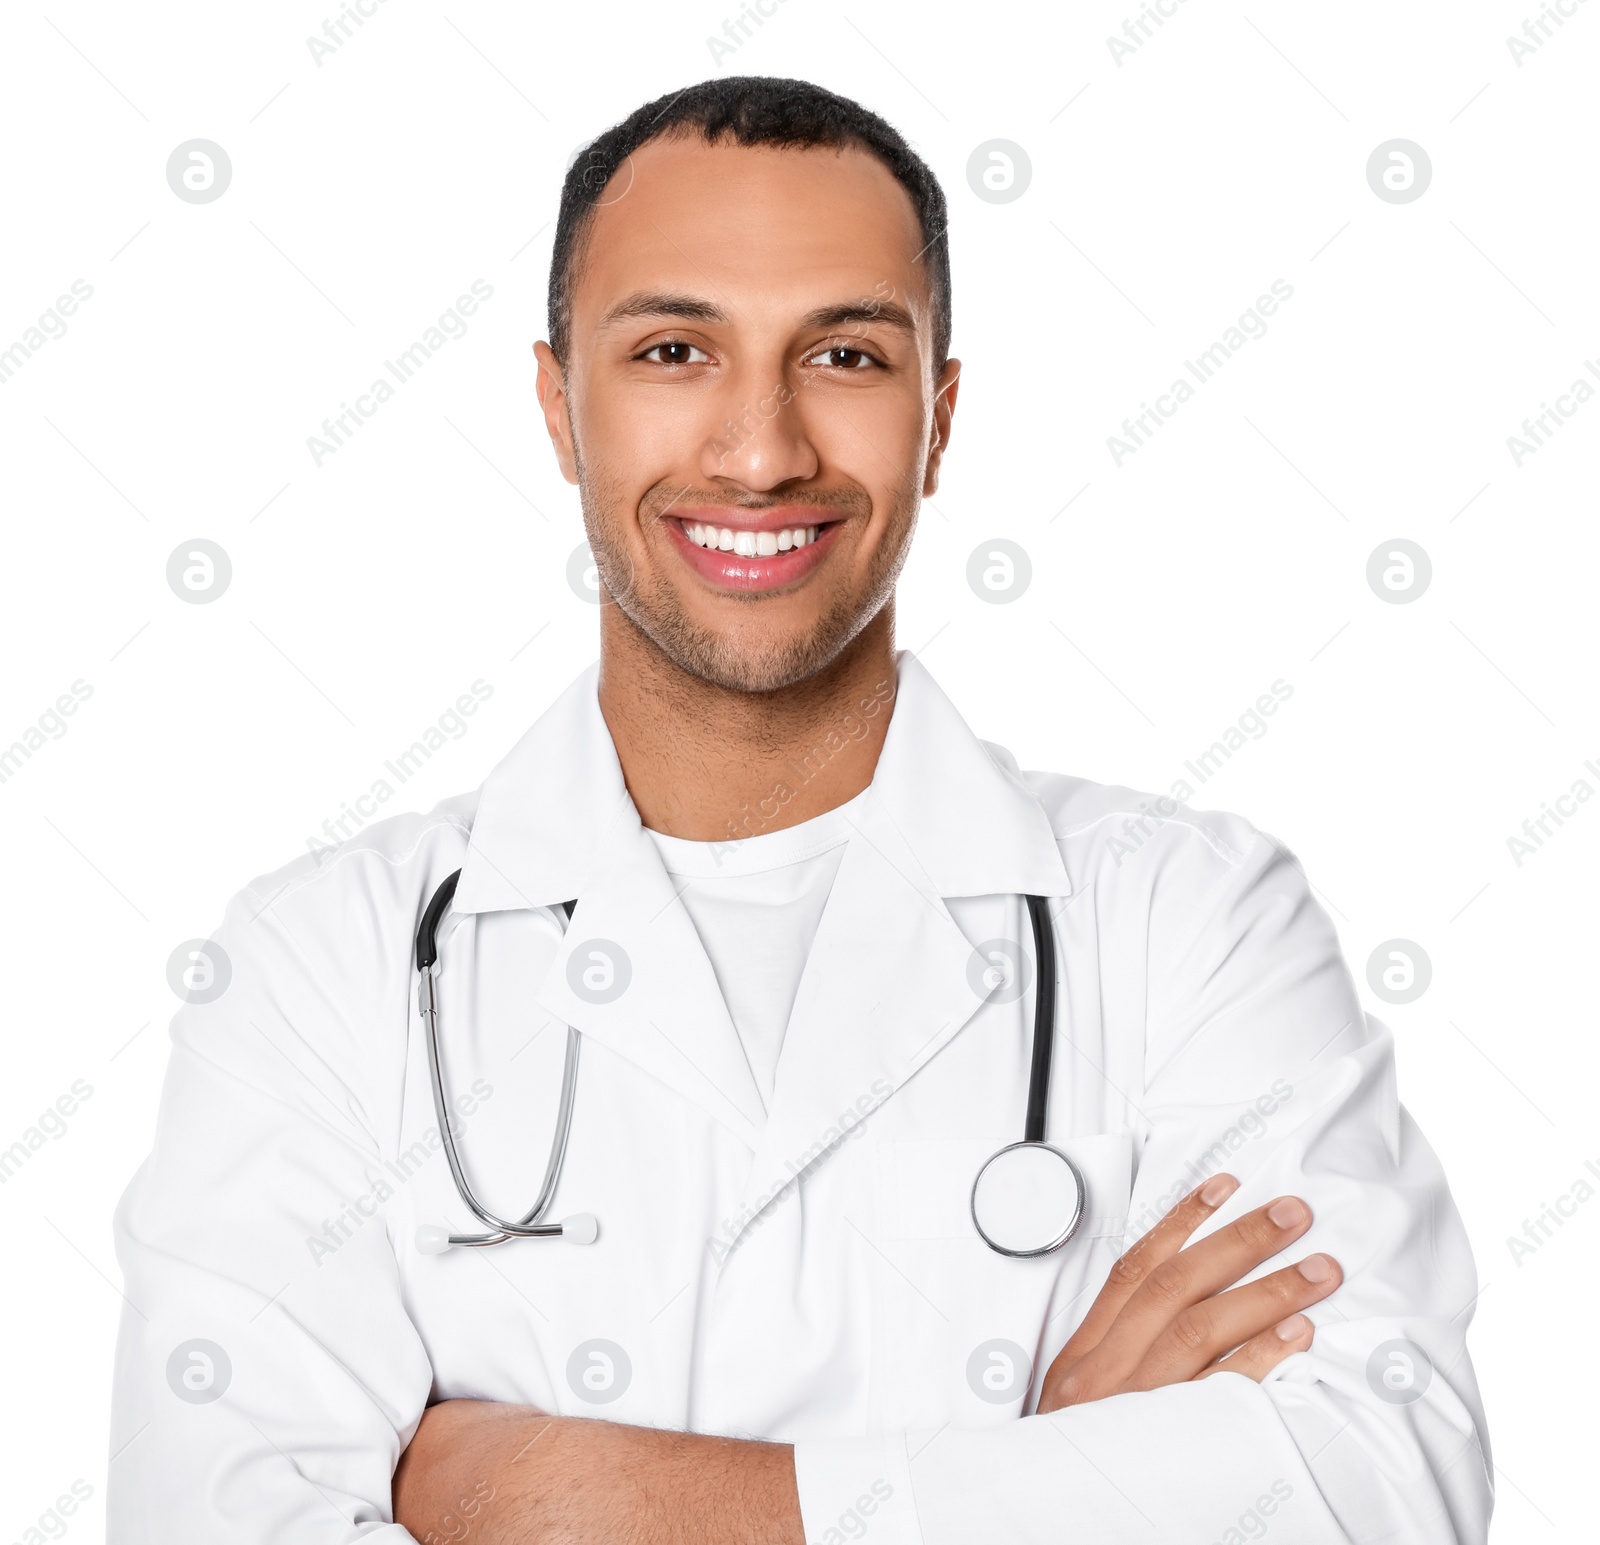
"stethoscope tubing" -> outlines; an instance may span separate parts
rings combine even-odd
[[[575,1027],[568,1026],[561,1093],[551,1150],[541,1190],[532,1207],[517,1221],[496,1216],[478,1200],[468,1180],[452,1133],[439,1044],[438,1012],[433,971],[437,960],[437,930],[461,875],[457,870],[443,881],[425,910],[416,935],[416,958],[419,975],[419,1010],[423,1020],[433,1102],[441,1142],[456,1189],[463,1202],[493,1233],[448,1235],[449,1244],[482,1247],[514,1238],[560,1237],[564,1225],[540,1221],[552,1203],[565,1156],[575,1096],[580,1040]],[[569,922],[576,902],[565,902],[564,906]]]
[[[419,921],[415,941],[415,959],[419,975],[418,1006],[423,1023],[432,1097],[442,1145],[458,1196],[490,1233],[448,1235],[448,1244],[481,1247],[516,1238],[560,1237],[564,1225],[542,1221],[554,1198],[566,1152],[575,1097],[580,1044],[579,1032],[569,1024],[556,1124],[543,1183],[533,1206],[518,1220],[503,1219],[482,1204],[470,1185],[452,1131],[439,1042],[439,1019],[434,972],[438,957],[437,932],[460,879],[460,869],[445,878],[431,897]],[[994,1158],[1021,1146],[1044,1146],[1055,1033],[1057,982],[1056,950],[1047,899],[1025,893],[1034,941],[1037,976],[1028,1091],[1023,1140],[999,1151]],[[1055,1250],[1075,1232],[1081,1214],[1082,1176],[1068,1157],[1053,1149],[1077,1179],[1080,1206],[1059,1238],[1041,1248],[1022,1250],[1005,1249],[986,1234],[976,1216],[977,1182],[973,1192],[974,1223],[991,1247],[1006,1255],[1036,1255]],[[562,903],[569,924],[577,902]]]
[[[1053,1051],[1055,1041],[1057,968],[1053,930],[1047,901],[1038,895],[1024,895],[1034,937],[1037,980],[1029,1084],[1023,1142],[1044,1142]]]

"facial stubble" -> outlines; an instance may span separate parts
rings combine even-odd
[[[831,666],[890,601],[910,543],[918,502],[913,494],[898,496],[889,514],[891,531],[904,533],[899,540],[876,543],[864,583],[835,593],[815,625],[802,635],[778,636],[753,645],[742,629],[728,634],[699,624],[687,612],[670,582],[642,578],[624,536],[631,522],[637,540],[689,493],[698,507],[708,504],[746,510],[806,504],[864,524],[873,509],[870,495],[856,484],[819,491],[795,491],[769,497],[737,497],[662,482],[654,486],[632,507],[622,482],[585,462],[574,445],[574,457],[587,535],[606,594],[637,632],[683,672],[723,689],[751,694],[780,691],[813,678]],[[728,604],[751,609],[774,604],[778,597],[763,592],[727,593]]]

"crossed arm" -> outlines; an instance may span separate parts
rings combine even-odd
[[[594,1541],[612,1545],[803,1545],[801,1515],[791,1446],[626,1426],[583,1418],[553,1417],[526,1406],[454,1399],[428,1409],[394,1475],[394,1517],[425,1545],[476,1538],[480,1545],[585,1545]],[[1299,1311],[1332,1294],[1343,1278],[1334,1260],[1318,1253],[1240,1286],[1240,1279],[1302,1237],[1312,1220],[1308,1206],[1294,1197],[1281,1197],[1190,1245],[1185,1242],[1237,1189],[1232,1177],[1219,1174],[1188,1196],[1117,1261],[1086,1318],[1046,1371],[1038,1413],[1231,1371],[1259,1381],[1287,1356],[1310,1347],[1314,1327]]]

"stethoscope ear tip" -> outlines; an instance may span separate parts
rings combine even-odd
[[[436,1224],[423,1224],[418,1227],[415,1234],[415,1244],[419,1253],[426,1255],[439,1255],[447,1252],[451,1248],[449,1228]]]
[[[597,1238],[599,1231],[598,1220],[593,1213],[580,1213],[561,1220],[561,1238],[575,1244],[584,1245],[592,1244]]]

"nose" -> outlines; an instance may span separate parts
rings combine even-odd
[[[707,435],[701,452],[700,471],[705,478],[738,484],[754,491],[769,491],[787,483],[815,478],[821,462],[807,431],[798,388],[782,380],[746,378],[729,382],[732,389],[720,395],[714,409],[720,416]]]

